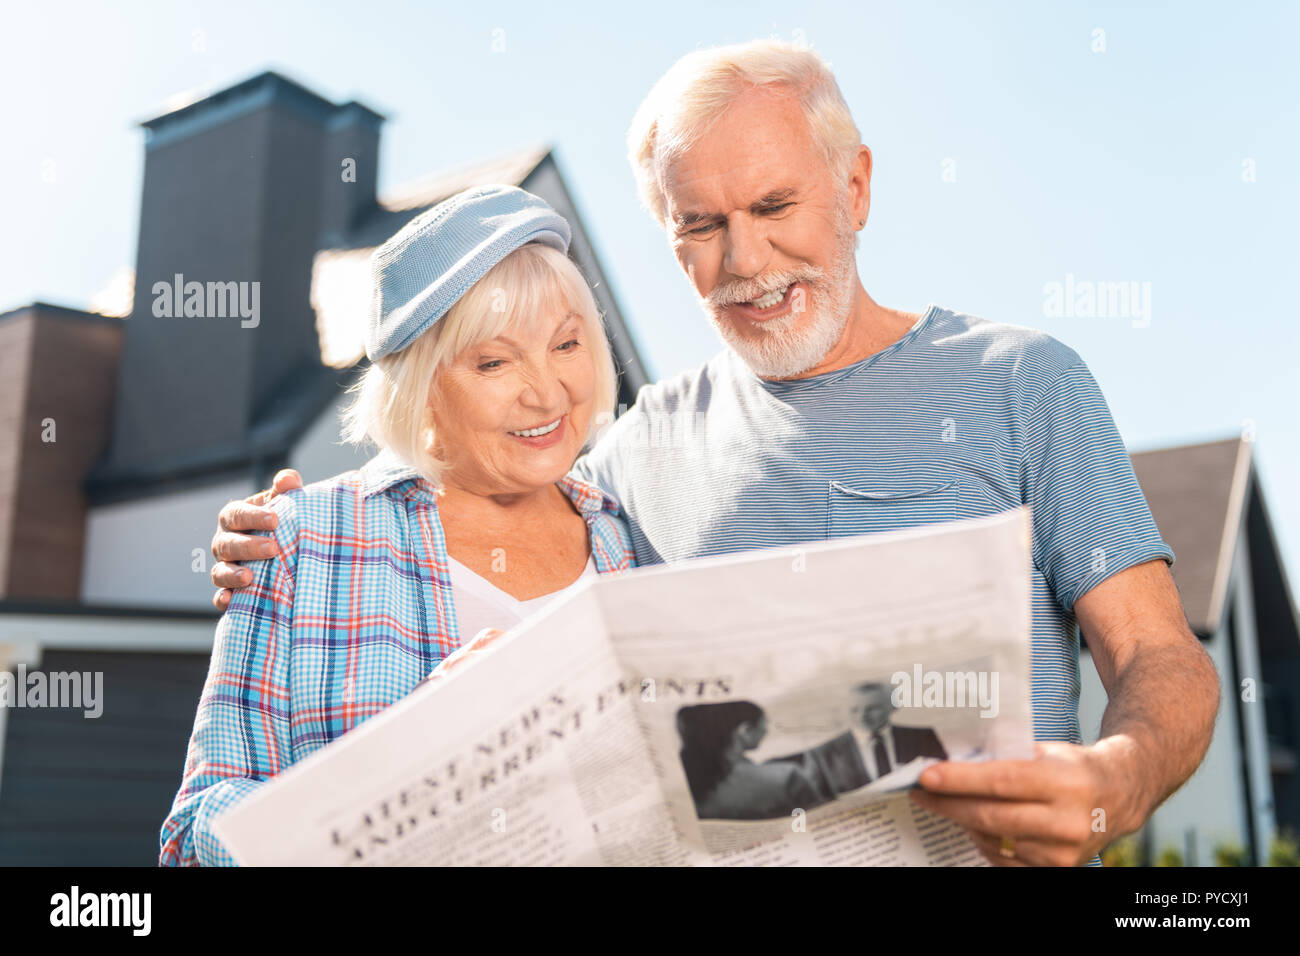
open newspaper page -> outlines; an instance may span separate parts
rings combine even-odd
[[[500,638],[492,654],[413,694],[289,770],[216,822],[217,832],[241,864],[952,865],[984,862],[959,826],[916,807],[905,796],[923,768],[942,759],[979,760],[1031,757],[1029,539],[1028,513],[1022,509],[990,518],[637,570],[595,580]]]
[[[565,600],[562,608],[530,621],[526,630],[500,638],[501,649],[441,681],[422,685],[404,699],[276,777],[263,790],[219,818],[213,827],[240,865],[499,865],[684,863],[685,850],[668,817],[634,711],[636,696],[622,691],[594,592],[584,588]]]
[[[905,795],[925,767],[941,761],[1031,758],[1029,515],[1022,509],[991,518],[697,562],[608,581],[599,591],[611,640],[625,680],[642,685],[638,710],[672,816],[697,859],[719,864],[944,865],[986,862],[959,825],[915,806]]]

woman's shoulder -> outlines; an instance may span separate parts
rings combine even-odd
[[[629,525],[617,500],[602,489],[571,472],[557,482],[557,486],[567,495],[586,522],[598,571],[602,573],[627,569],[635,565],[635,557]]]
[[[381,465],[375,466],[376,458],[365,466],[316,481],[278,495],[268,502],[267,506],[278,518],[275,536],[282,539],[296,539],[302,530],[326,532],[401,506],[389,492],[402,482],[419,477],[414,471],[409,475],[399,474],[397,469]]]
[[[599,486],[582,477],[578,471],[574,470],[565,475],[557,482],[557,486],[565,493],[584,516],[592,516],[602,512],[622,518],[622,510],[618,500]]]
[[[301,518],[308,518],[314,513],[332,514],[344,505],[374,500],[383,501],[391,491],[401,492],[404,498],[408,489],[434,497],[432,490],[415,469],[389,453],[382,451],[360,467],[314,482],[273,499],[270,506],[278,505],[288,513],[297,512]]]
[[[278,494],[267,503],[266,507],[273,511],[282,521],[309,522],[313,513],[322,511],[322,506],[343,499],[360,497],[356,480],[359,471],[350,471]]]

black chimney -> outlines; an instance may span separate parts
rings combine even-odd
[[[321,241],[325,246],[344,241],[343,237],[376,206],[376,193],[380,127],[384,118],[358,102],[350,101],[339,108],[328,124],[323,151],[323,173],[321,199]]]
[[[383,118],[356,102],[339,106],[271,71],[141,124],[147,132],[134,307],[128,322],[119,373],[112,444],[90,483],[112,497],[132,497],[148,483],[238,467],[248,459],[253,426],[291,381],[315,374],[321,364],[310,291],[313,257],[331,233],[342,231],[374,205],[379,128]],[[355,182],[342,175],[344,159],[355,159]],[[323,188],[322,168],[336,171]]]

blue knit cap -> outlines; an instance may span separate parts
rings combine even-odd
[[[528,242],[538,241],[567,254],[571,236],[568,223],[542,199],[515,186],[487,185],[466,189],[416,217],[372,254],[373,296],[365,350],[371,361],[404,349],[441,318],[478,280],[509,254]]]

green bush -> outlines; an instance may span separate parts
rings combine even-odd
[[[1243,867],[1249,865],[1249,859],[1245,849],[1239,844],[1235,842],[1218,843],[1213,849],[1215,865],[1219,867]]]
[[[1271,845],[1268,862],[1268,866],[1281,867],[1293,867],[1300,866],[1300,842],[1294,832],[1288,829],[1281,831],[1275,835]]]
[[[1143,866],[1141,844],[1136,833],[1121,838],[1103,849],[1100,854],[1104,866],[1133,867]],[[1300,867],[1300,839],[1295,831],[1288,828],[1278,832],[1271,842],[1267,865],[1277,867]],[[1243,867],[1249,865],[1249,857],[1244,847],[1236,841],[1228,840],[1215,845],[1213,849],[1214,865],[1220,867]],[[1152,865],[1162,867],[1180,867],[1185,865],[1182,852],[1174,845],[1170,844],[1162,849]]]
[[[1136,837],[1130,835],[1119,839],[1102,850],[1101,857],[1104,866],[1136,867],[1141,865],[1140,854],[1140,844]]]
[[[1168,845],[1161,850],[1156,859],[1154,865],[1160,867],[1180,867],[1184,866],[1184,859],[1181,851],[1172,845]]]

